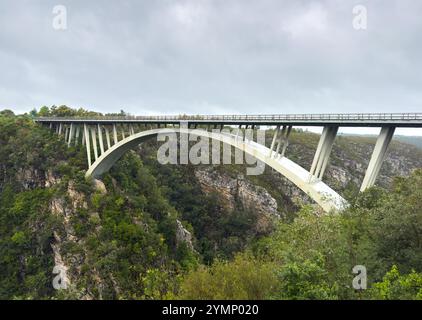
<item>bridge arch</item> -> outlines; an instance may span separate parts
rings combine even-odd
[[[320,180],[314,181],[309,180],[310,172],[306,170],[297,164],[285,157],[277,156],[271,156],[271,150],[265,146],[249,140],[245,141],[230,134],[211,132],[200,130],[191,130],[183,128],[165,129],[167,128],[159,128],[140,132],[129,136],[114,145],[102,154],[88,169],[86,176],[97,178],[107,171],[127,152],[146,140],[153,138],[160,134],[173,133],[181,133],[194,135],[216,140],[230,145],[241,150],[250,155],[263,162],[285,177],[307,194],[326,211],[337,210],[342,210],[347,204],[346,200],[326,184]]]

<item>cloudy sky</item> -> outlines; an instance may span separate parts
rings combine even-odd
[[[200,114],[245,113],[398,112],[422,112],[422,0],[372,0],[368,1],[328,0],[313,1],[297,0],[190,0],[96,1],[0,0],[0,109],[9,108],[17,112],[25,112],[35,107],[66,104],[75,107],[82,107],[102,112],[115,112],[122,109],[136,115],[189,113]],[[359,3],[367,8],[367,29],[356,30],[352,24],[356,16],[352,10]],[[64,5],[67,13],[67,28],[63,30],[53,28],[57,14],[52,11],[56,5]]]

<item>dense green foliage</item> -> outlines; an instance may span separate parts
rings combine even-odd
[[[0,161],[1,165],[0,188],[0,298],[46,298],[56,295],[60,298],[81,298],[87,296],[102,298],[158,298],[166,296],[171,288],[176,288],[178,279],[175,275],[192,268],[198,263],[197,253],[187,250],[185,244],[175,245],[176,218],[179,214],[163,196],[152,175],[135,154],[129,153],[104,179],[107,189],[106,193],[97,191],[89,181],[85,181],[84,174],[85,153],[83,149],[67,148],[62,141],[27,118],[16,118],[8,115],[0,117]],[[60,255],[65,263],[70,266],[69,275],[77,280],[70,290],[59,292],[52,288],[52,272],[54,264],[53,245],[60,245]],[[150,288],[158,282],[164,289]]]
[[[357,298],[390,299],[420,299],[422,294],[422,202],[422,170],[418,170],[410,178],[396,178],[391,190],[374,188],[360,195],[349,209],[339,214],[317,216],[310,207],[303,209],[292,223],[280,222],[275,232],[268,237],[259,241],[251,247],[248,259],[237,259],[224,265],[223,271],[219,262],[207,269],[201,269],[191,272],[182,284],[182,297],[213,298],[242,298],[246,296],[250,298],[301,299],[353,299]],[[249,265],[254,265],[257,270],[272,265],[269,269],[274,272],[261,272],[260,290],[248,291],[243,290],[248,273],[243,274],[224,272],[226,270],[245,268]],[[369,291],[357,292],[352,287],[352,268],[356,265],[364,265],[367,269]],[[229,293],[220,283],[219,275],[224,274],[226,282],[238,291]],[[204,275],[213,275],[203,282]]]
[[[178,298],[201,299],[422,299],[422,171],[416,171],[409,177],[396,178],[390,188],[374,188],[354,198],[350,208],[341,213],[322,215],[312,206],[304,206],[296,213],[296,205],[284,197],[270,171],[250,180],[267,188],[278,202],[282,214],[269,235],[256,232],[257,213],[236,201],[234,209],[228,209],[218,192],[203,193],[190,166],[159,165],[155,159],[156,144],[148,143],[124,156],[102,179],[105,188],[96,186],[99,182],[84,180],[86,153],[82,146],[68,148],[64,142],[48,130],[33,123],[30,116],[76,116],[99,115],[82,109],[75,110],[63,106],[49,108],[45,107],[26,116],[16,116],[8,110],[0,112],[0,299],[56,299],[83,298],[121,299],[167,299]],[[54,290],[52,286],[52,271],[59,258],[67,266],[71,285],[67,290]],[[365,265],[368,273],[368,290],[358,291],[352,288],[352,268],[356,265]],[[193,250],[187,243],[176,240],[179,222],[192,234]],[[294,143],[314,143],[317,139],[304,139],[301,132],[293,132]],[[239,167],[225,166],[214,169],[236,175]],[[309,161],[297,153],[296,161]],[[354,186],[350,186],[350,194],[355,194]]]

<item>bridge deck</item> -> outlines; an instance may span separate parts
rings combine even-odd
[[[422,127],[422,113],[353,113],[348,114],[289,114],[267,115],[185,115],[163,116],[127,116],[123,117],[113,116],[114,117],[107,116],[83,118],[84,117],[44,117],[35,119],[36,122],[45,123],[57,122],[68,123],[100,123],[104,124],[119,123],[143,123],[176,124],[182,121],[186,121],[193,124],[209,124],[242,125],[250,124],[261,125],[284,125],[307,126],[315,126],[336,125],[344,127],[379,127],[383,126],[406,127]]]

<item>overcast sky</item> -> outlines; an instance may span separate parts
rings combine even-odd
[[[65,104],[74,107],[82,107],[102,112],[116,112],[122,109],[136,115],[150,114],[291,113],[356,112],[422,112],[422,0],[323,1],[241,0],[92,1],[0,0],[0,109],[9,108],[17,112],[25,112],[35,107]],[[367,30],[356,30],[353,26],[353,6],[363,4],[367,9]],[[53,29],[53,7],[63,4],[67,10],[67,30]]]

